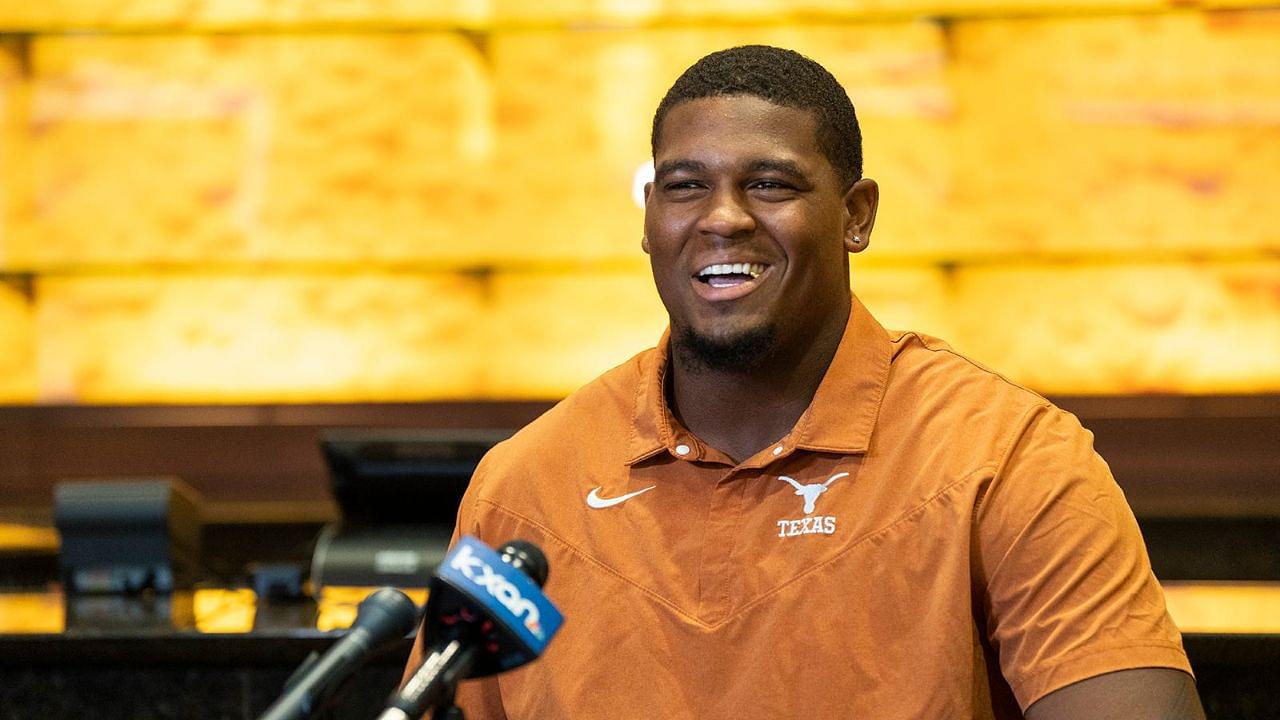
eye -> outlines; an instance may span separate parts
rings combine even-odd
[[[753,181],[748,185],[748,189],[754,192],[763,194],[767,197],[789,196],[796,192],[796,188],[793,184],[783,180],[775,179],[761,179]]]
[[[690,179],[668,181],[662,185],[662,191],[663,195],[673,201],[691,200],[702,196],[705,189],[705,184],[699,181]]]

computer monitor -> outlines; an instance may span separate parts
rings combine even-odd
[[[332,585],[426,587],[431,570],[445,557],[462,495],[483,454],[512,433],[504,431],[346,430],[330,432],[322,438],[322,450],[329,468],[333,494],[341,510],[342,521],[325,527],[316,542],[310,576],[316,588]]]
[[[489,430],[353,430],[331,431],[323,436],[321,446],[330,474],[331,487],[345,523],[363,525],[420,524],[453,526],[461,497],[481,457],[495,444],[511,435],[511,431]]]

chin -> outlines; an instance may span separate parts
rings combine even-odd
[[[681,325],[672,328],[678,359],[685,367],[694,370],[726,372],[744,372],[760,367],[771,355],[775,346],[776,331],[771,325],[760,325],[751,327],[730,329],[718,329],[710,332]]]

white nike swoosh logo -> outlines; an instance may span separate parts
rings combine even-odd
[[[657,486],[649,486],[649,487],[627,494],[613,498],[601,498],[598,494],[601,488],[597,487],[591,490],[586,499],[588,506],[592,508],[599,509],[611,507],[651,490]]]

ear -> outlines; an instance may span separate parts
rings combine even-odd
[[[647,212],[647,205],[653,186],[653,182],[646,182],[643,188],[643,193],[646,205],[646,214]],[[642,249],[645,254],[650,254],[649,242],[646,234],[642,235],[641,245]]]
[[[854,183],[847,192],[843,199],[847,214],[844,231],[844,241],[847,252],[852,253],[861,252],[869,246],[871,233],[874,225],[878,203],[878,184],[870,178],[862,178]]]

